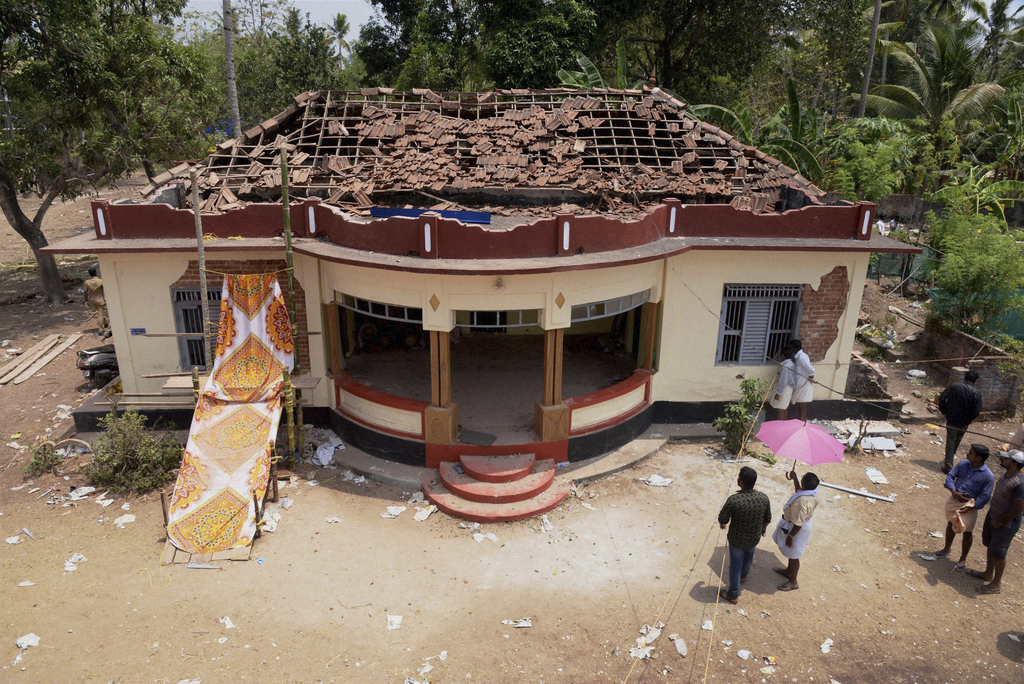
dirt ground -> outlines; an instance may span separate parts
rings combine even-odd
[[[412,521],[413,507],[391,521],[379,515],[410,494],[382,484],[343,482],[341,471],[299,468],[299,481],[281,492],[295,503],[284,513],[277,531],[256,542],[253,561],[221,563],[221,571],[158,566],[163,547],[159,496],[120,498],[106,509],[89,500],[72,507],[49,506],[38,496],[50,487],[85,484],[70,464],[64,476],[28,477],[21,471],[29,456],[3,443],[31,444],[37,436],[64,433],[70,426],[57,405],[73,406],[89,393],[68,352],[22,385],[0,387],[0,538],[20,536],[18,545],[0,543],[0,681],[7,682],[280,682],[499,682],[870,682],[874,683],[1021,682],[1024,678],[1024,645],[1010,638],[1024,632],[1024,539],[1013,542],[1001,596],[977,596],[978,581],[952,571],[951,561],[924,561],[918,554],[939,549],[944,492],[938,466],[943,449],[923,425],[910,425],[898,455],[866,454],[815,469],[826,482],[897,496],[894,505],[823,489],[797,592],[778,592],[781,556],[769,538],[762,541],[738,607],[715,601],[725,553],[725,537],[713,520],[723,500],[734,489],[735,467],[707,456],[704,443],[671,444],[639,466],[588,485],[587,508],[573,498],[548,515],[554,530],[542,533],[538,519],[487,526],[499,539],[477,543],[457,521],[438,512],[422,523]],[[78,302],[51,310],[30,299],[0,304],[0,338],[23,350],[49,332],[87,332],[79,346],[99,341],[73,282],[68,289]],[[784,477],[786,465],[753,462],[777,515],[791,489]],[[666,622],[652,660],[632,661],[628,655],[642,625]],[[1019,422],[975,423],[975,428],[1001,442]],[[16,666],[16,639],[31,632],[41,637]],[[62,230],[76,231],[88,222],[68,205]],[[674,479],[666,488],[651,487],[637,481],[655,472]],[[667,638],[675,632],[687,641],[689,655],[682,659]],[[872,485],[863,468],[879,467],[891,484]],[[114,526],[124,503],[137,518],[122,529]],[[970,554],[969,567],[980,568],[985,554],[979,540]],[[0,243],[6,262],[20,249],[7,236]],[[532,627],[516,629],[501,621],[532,617]],[[70,573],[63,563],[77,552],[87,557]],[[403,615],[400,629],[387,631],[387,615]],[[776,673],[761,673],[767,656],[777,658]],[[834,641],[829,654],[820,652],[826,638]],[[742,648],[757,659],[736,656]]]

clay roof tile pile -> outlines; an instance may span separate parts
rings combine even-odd
[[[750,211],[771,211],[782,187],[797,189],[816,204],[824,194],[792,169],[754,149],[745,147],[725,132],[690,115],[683,104],[657,89],[634,91],[515,90],[441,95],[421,88],[406,93],[384,88],[365,88],[357,92],[312,92],[301,94],[285,112],[246,131],[242,137],[220,144],[201,166],[199,180],[203,211],[224,211],[252,202],[279,201],[281,192],[280,147],[289,150],[289,187],[293,198],[320,196],[332,204],[363,211],[376,204],[393,205],[395,193],[424,193],[444,205],[505,203],[498,213],[529,214],[542,211],[546,192],[552,206],[567,196],[581,202],[596,198],[604,211],[632,215],[668,196],[692,202],[727,202]],[[158,177],[148,191],[174,178],[187,178],[187,166],[182,165]]]

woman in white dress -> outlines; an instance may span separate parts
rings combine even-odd
[[[782,554],[789,560],[786,568],[774,568],[776,572],[786,577],[787,581],[778,587],[780,591],[791,591],[799,588],[798,577],[800,561],[811,534],[813,513],[818,503],[816,497],[819,478],[811,472],[806,473],[802,479],[798,478],[795,467],[785,476],[794,483],[795,492],[784,507],[783,514],[773,534],[773,538]]]
[[[769,403],[775,411],[775,420],[788,420],[788,409],[790,405],[794,388],[796,383],[795,364],[793,360],[793,351],[786,345],[782,350],[785,358],[781,363],[776,386],[773,396]]]

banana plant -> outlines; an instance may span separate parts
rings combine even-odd
[[[976,214],[981,213],[984,208],[1000,221],[1004,229],[1006,228],[1005,208],[1011,206],[1016,200],[1008,195],[1016,193],[1024,193],[1024,181],[1010,180],[993,181],[994,174],[991,167],[971,166],[963,174],[951,176],[942,188],[925,196],[927,200],[949,204],[956,203],[967,203],[962,208]]]
[[[824,174],[815,154],[810,150],[810,144],[818,148],[823,139],[826,126],[825,118],[814,108],[801,108],[794,84],[791,80],[787,82],[788,104],[782,105],[771,119],[759,128],[755,126],[748,110],[738,101],[733,102],[732,109],[708,104],[690,106],[690,111],[699,118],[712,120],[730,132],[743,144],[755,147],[777,158],[788,166],[797,170],[813,181],[821,179]]]
[[[582,71],[570,71],[562,69],[557,72],[560,84],[565,87],[582,89],[605,88],[615,87],[621,89],[640,89],[643,85],[643,81],[637,81],[630,83],[627,78],[627,67],[625,39],[620,39],[616,44],[617,63],[616,80],[616,86],[610,85],[603,77],[598,69],[590,59],[582,55],[576,58]]]

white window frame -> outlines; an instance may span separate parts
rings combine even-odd
[[[771,364],[783,345],[796,336],[799,329],[802,313],[801,297],[803,285],[779,284],[726,284],[723,288],[723,295],[715,365],[752,366]]]
[[[172,288],[171,298],[174,311],[176,333],[194,333],[201,320],[202,303],[199,297],[200,288]],[[201,330],[198,334],[178,338],[179,358],[182,370],[189,370],[195,366],[201,371],[207,371],[207,364],[194,362],[204,360],[205,352]],[[221,288],[208,288],[207,294],[209,303],[211,330],[215,338],[211,340],[211,347],[215,352],[216,340],[216,332],[218,328],[221,296]]]
[[[644,291],[616,298],[573,306],[571,310],[571,319],[573,323],[604,318],[617,315],[639,307],[650,300],[651,290],[648,289]]]
[[[350,310],[363,315],[383,319],[422,325],[422,309],[414,307],[377,302],[342,294],[340,300],[336,298],[336,302],[341,308]]]

